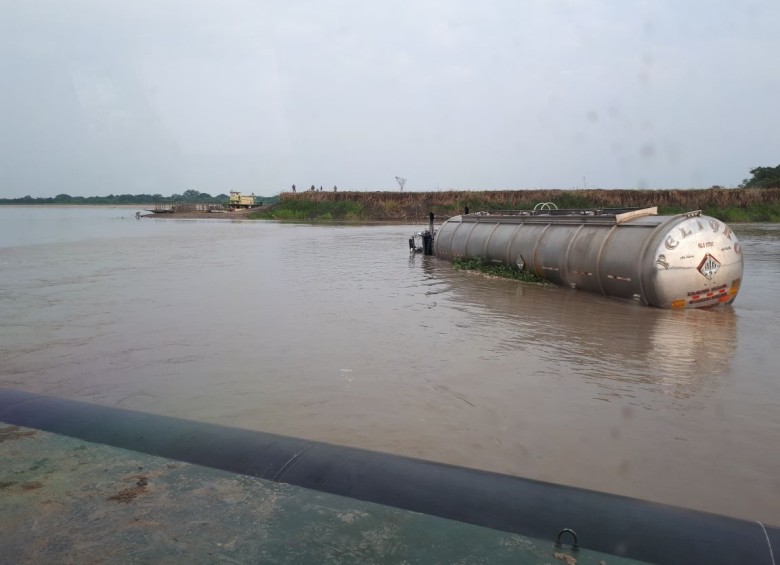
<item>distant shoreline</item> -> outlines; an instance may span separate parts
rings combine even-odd
[[[437,218],[446,218],[463,213],[466,207],[472,212],[485,211],[533,209],[539,203],[551,202],[561,209],[598,209],[640,207],[658,207],[659,214],[670,215],[697,210],[726,222],[780,222],[780,188],[764,189],[725,189],[713,188],[685,190],[539,190],[493,191],[389,192],[321,192],[281,193],[278,203],[260,212],[248,214],[251,219],[268,219],[310,221],[336,220],[403,221],[415,222],[426,221],[429,212],[433,212]]]
[[[26,203],[4,202],[0,202],[0,206],[16,207],[35,208],[43,207],[50,208],[109,208],[142,209],[155,204],[97,204],[93,203],[83,204],[40,203]]]
[[[213,219],[218,220],[234,219],[232,220],[242,219],[247,220],[253,209],[247,210],[241,210],[219,212],[194,211],[184,212],[162,213],[154,213],[146,210],[147,213],[140,215],[144,218],[163,219],[205,219],[209,220]]]
[[[85,203],[81,204],[0,202],[6,206],[79,208],[77,207],[103,207],[143,210],[142,216],[163,219],[233,219],[309,221],[386,222],[425,222],[430,211],[439,219],[462,214],[467,206],[470,212],[516,209],[531,209],[538,203],[551,202],[563,209],[646,207],[657,206],[659,214],[668,215],[697,210],[727,222],[780,222],[780,188],[760,189],[728,189],[712,188],[683,190],[604,190],[600,189],[570,190],[463,191],[409,192],[376,191],[372,192],[342,192],[308,191],[296,193],[286,192],[279,195],[277,203],[252,209],[214,213],[189,211],[166,214],[155,214],[148,211],[160,203],[135,204]]]

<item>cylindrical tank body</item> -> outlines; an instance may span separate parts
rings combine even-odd
[[[743,272],[743,259],[739,242],[729,227],[716,219],[694,212],[673,216],[659,216],[651,209],[609,214],[596,212],[541,214],[473,214],[453,217],[444,223],[435,235],[434,251],[438,257],[452,260],[457,257],[480,258],[526,270],[551,282],[615,297],[638,300],[647,305],[665,308],[686,308],[709,307],[733,302],[739,289]]]

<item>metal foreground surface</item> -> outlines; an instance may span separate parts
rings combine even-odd
[[[540,540],[394,508],[88,442],[28,428],[0,424],[0,561],[7,563],[425,563],[599,564],[624,565],[638,562],[582,549],[576,552],[555,548],[551,540]]]
[[[40,543],[55,554],[76,548],[72,561],[85,562],[79,552],[92,548],[107,534],[115,538],[130,525],[127,553],[141,552],[143,561],[160,561],[165,556],[145,552],[195,549],[197,556],[238,539],[246,540],[246,559],[274,562],[383,562],[500,562],[513,547],[512,562],[542,563],[568,555],[552,549],[553,536],[570,528],[578,533],[580,546],[603,554],[578,553],[577,561],[615,555],[641,561],[674,565],[743,563],[775,565],[772,547],[780,547],[780,529],[770,525],[562,485],[345,446],[116,408],[0,388],[0,421],[11,426],[1,433],[9,452],[0,451],[3,500],[0,512],[15,545],[2,555],[26,551]],[[143,514],[112,512],[113,504],[132,504],[139,499],[149,501]],[[227,497],[204,486],[220,482],[227,479]],[[81,442],[58,448],[59,437],[40,433],[60,434]],[[362,518],[340,524],[339,512]],[[271,499],[271,513],[256,512]],[[77,539],[58,541],[65,531]]]

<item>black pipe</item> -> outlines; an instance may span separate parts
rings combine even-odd
[[[423,250],[424,255],[433,255],[433,246],[434,236],[429,232],[427,231],[422,234]]]
[[[773,565],[771,549],[779,554],[780,530],[754,522],[516,477],[342,446],[84,403],[0,388],[0,421],[66,435],[89,441],[239,473],[543,539],[550,539],[551,549],[557,533],[564,529],[576,530],[580,547],[655,563],[681,564],[698,563],[744,563]]]

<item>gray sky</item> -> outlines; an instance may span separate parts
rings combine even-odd
[[[190,188],[214,194],[234,189],[268,195],[295,185],[358,190],[397,189],[394,176],[408,177],[407,190],[552,188],[681,188],[737,185],[753,166],[780,164],[780,1],[728,2],[724,0],[645,0],[372,1],[0,0],[0,193],[1,197],[181,192]]]

